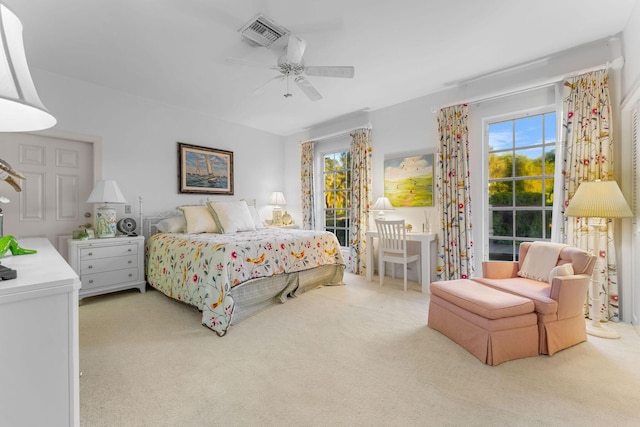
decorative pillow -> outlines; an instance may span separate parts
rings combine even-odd
[[[259,214],[255,206],[249,205],[251,206],[248,206],[251,216],[254,222],[255,228],[256,229],[260,229],[265,228],[265,226],[259,215]]]
[[[243,201],[225,202],[208,202],[207,204],[218,226],[222,233],[232,233],[240,231],[250,231],[256,229],[255,224],[246,201],[242,200]]]
[[[155,225],[157,230],[160,232],[169,233],[182,233],[185,231],[187,224],[184,215],[182,216],[178,216],[165,219],[160,221]]]
[[[567,264],[559,265],[555,267],[550,271],[549,278],[549,283],[552,284],[553,278],[559,276],[567,276],[572,275],[574,274],[574,270],[572,264],[568,263]]]
[[[532,242],[522,263],[522,268],[517,272],[518,276],[543,282],[547,282],[550,272],[557,264],[560,252],[567,245],[548,242]]]
[[[207,206],[203,205],[199,206],[182,206],[177,208],[183,211],[186,223],[186,233],[220,233],[220,230]]]

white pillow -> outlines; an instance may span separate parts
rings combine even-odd
[[[182,206],[177,208],[183,211],[186,222],[186,233],[220,233],[220,230],[207,206],[203,205],[199,206]]]
[[[155,225],[156,229],[160,232],[169,233],[184,233],[187,224],[184,215],[182,216],[178,216],[165,219],[160,221]]]
[[[574,274],[574,270],[572,266],[572,264],[568,263],[567,264],[559,265],[555,267],[550,271],[549,278],[549,283],[552,284],[553,278],[559,276],[567,276],[572,275]]]
[[[256,229],[255,224],[246,201],[242,200],[243,201],[225,202],[209,202],[207,203],[216,222],[222,233],[232,233],[240,231],[251,231]]]
[[[249,205],[251,206],[248,206],[251,216],[254,222],[255,228],[256,229],[260,229],[265,228],[265,226],[259,215],[259,214],[255,206]]]

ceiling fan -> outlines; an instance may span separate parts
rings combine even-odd
[[[281,74],[273,78],[263,85],[252,91],[255,93],[261,92],[271,81],[286,80],[287,84],[287,90],[283,97],[288,98],[294,96],[289,91],[289,81],[292,80],[311,101],[316,101],[324,98],[313,85],[305,76],[333,77],[344,78],[353,78],[355,70],[353,66],[308,66],[304,64],[303,57],[307,43],[301,38],[290,34],[284,54],[279,57],[277,61],[277,65],[270,68],[277,71]]]

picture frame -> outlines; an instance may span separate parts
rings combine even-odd
[[[86,231],[87,239],[95,239],[95,233],[94,229],[88,228],[84,231]]]
[[[234,195],[234,169],[233,152],[224,150],[178,142],[179,180],[179,193],[186,193],[213,194],[222,195]]]
[[[434,206],[433,200],[434,158],[434,153],[408,153],[410,154],[388,156],[384,161],[384,196],[386,196],[394,207],[430,207]]]

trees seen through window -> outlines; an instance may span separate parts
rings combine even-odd
[[[489,144],[488,155],[488,188],[489,222],[488,232],[489,250],[489,260],[517,260],[517,251],[521,241],[550,240],[554,182],[556,134],[556,113],[547,113],[488,124],[487,132]]]

